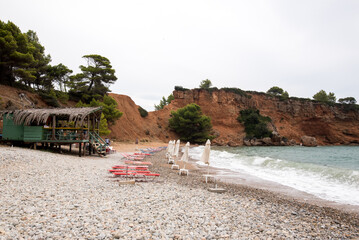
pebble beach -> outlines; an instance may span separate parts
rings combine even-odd
[[[209,184],[204,182],[202,169],[191,168],[189,176],[179,176],[177,171],[171,170],[165,159],[165,150],[145,158],[154,164],[149,169],[153,172],[160,173],[160,177],[148,182],[137,182],[133,185],[119,185],[118,178],[113,178],[107,171],[111,166],[123,163],[120,153],[109,154],[105,157],[93,156],[79,157],[75,154],[58,153],[14,147],[0,146],[0,239],[359,239],[359,214],[351,212],[344,212],[336,209],[295,201],[267,191],[240,185],[218,182],[218,186],[227,189],[225,193],[220,194],[207,191]]]

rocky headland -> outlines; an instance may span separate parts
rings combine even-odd
[[[306,146],[327,145],[359,145],[359,113],[357,109],[351,109],[348,105],[342,104],[329,105],[307,99],[290,98],[285,100],[262,93],[250,92],[234,92],[222,90],[211,91],[200,89],[180,91],[173,91],[174,100],[162,110],[151,112],[144,119],[140,116],[137,106],[130,97],[124,95],[112,94],[118,104],[118,108],[125,113],[111,128],[111,138],[123,141],[132,141],[138,139],[146,141],[158,139],[167,142],[171,139],[179,138],[168,127],[168,120],[172,111],[192,103],[198,104],[204,114],[211,117],[213,128],[212,134],[216,137],[212,143],[219,145],[237,146],[246,145],[250,146],[295,145],[302,144]],[[255,108],[259,110],[262,115],[270,117],[272,121],[267,127],[274,133],[272,138],[245,140],[244,126],[236,120],[241,109]]]

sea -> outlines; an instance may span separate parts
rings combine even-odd
[[[293,188],[313,195],[322,199],[336,202],[342,204],[359,205],[359,146],[331,146],[309,147],[296,146],[290,147],[220,147],[212,146],[210,154],[210,166],[216,168],[225,169],[240,175],[245,174]],[[200,165],[205,165],[200,161],[204,146],[190,148],[188,155]]]

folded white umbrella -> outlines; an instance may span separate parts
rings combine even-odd
[[[171,156],[174,156],[175,154],[175,142],[177,141],[173,140],[172,142],[171,151]]]
[[[168,145],[166,150],[168,150],[165,152],[169,153],[170,151],[171,141],[169,141]]]
[[[208,165],[208,175],[209,173],[209,168],[210,160],[209,162],[210,154],[210,144],[211,144],[209,139],[208,139],[205,145],[205,147],[201,157],[201,161]]]
[[[181,158],[181,161],[184,161],[184,168],[185,170],[185,165],[187,161],[188,163],[189,155],[189,148],[190,144],[191,143],[187,142],[184,149],[184,153]]]
[[[177,140],[175,147],[174,156],[177,157],[178,157],[180,144],[180,140]]]

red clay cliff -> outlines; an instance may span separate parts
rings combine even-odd
[[[158,111],[150,112],[147,117],[143,118],[139,115],[138,107],[128,96],[115,94],[110,94],[118,103],[118,109],[124,113],[122,117],[117,121],[115,125],[110,127],[112,131],[110,137],[121,141],[134,141],[139,138],[139,141],[160,140],[167,142],[171,139],[179,138],[168,127],[168,121],[171,111],[185,106],[190,103],[197,103],[201,108],[203,113],[211,118],[213,127],[213,134],[217,137],[212,141],[219,145],[225,145],[236,146],[246,144],[243,140],[245,136],[244,126],[236,120],[240,110],[251,108],[258,108],[263,116],[269,116],[272,120],[271,129],[279,134],[275,135],[281,139],[285,139],[292,144],[300,144],[303,136],[314,137],[319,145],[342,145],[359,144],[359,114],[358,110],[346,110],[345,105],[338,104],[332,105],[324,104],[308,100],[296,99],[281,100],[276,97],[261,93],[246,92],[245,94],[238,94],[221,90],[209,91],[201,89],[196,89],[184,91],[174,91],[173,94],[175,99],[167,106],[163,109]]]

